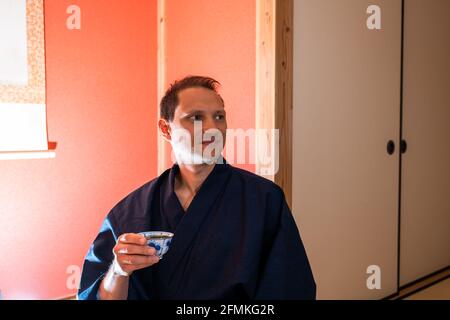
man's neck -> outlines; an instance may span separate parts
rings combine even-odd
[[[200,188],[205,179],[206,179],[213,169],[216,163],[210,165],[206,164],[198,165],[192,165],[180,164],[179,167],[180,168],[178,178],[177,176],[178,188],[187,189],[191,194],[195,194]]]

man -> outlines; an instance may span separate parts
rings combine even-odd
[[[232,166],[221,156],[227,127],[224,103],[217,91],[218,82],[210,77],[189,76],[172,84],[161,101],[161,118],[158,123],[160,132],[172,145],[177,162],[158,177],[134,191],[118,203],[108,214],[85,259],[78,295],[78,299],[315,299],[316,289],[312,273],[297,227],[285,200],[283,191],[274,183],[257,175]],[[161,260],[155,253],[155,249],[147,246],[145,238],[137,233],[145,231],[168,231],[174,233],[170,248]],[[180,132],[188,133],[189,139],[180,139]],[[194,139],[201,133],[201,140]]]

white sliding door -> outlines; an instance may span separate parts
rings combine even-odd
[[[404,285],[450,265],[450,17],[450,0],[405,0],[404,61],[404,89],[403,136],[407,143],[406,153],[402,157],[402,208],[401,212],[400,283]]]
[[[398,202],[400,97],[401,44],[401,0],[372,1],[352,0],[294,0],[294,79],[293,132],[293,211],[301,232],[317,283],[319,299],[364,299],[381,298],[397,292]],[[381,269],[380,289],[369,289],[367,285],[368,269],[371,265]],[[389,139],[396,145],[392,156],[386,151]],[[381,30],[368,28],[368,18],[370,26],[378,24],[376,18],[381,18]],[[378,5],[382,12],[371,11],[367,12],[369,5]]]

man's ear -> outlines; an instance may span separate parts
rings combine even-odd
[[[169,122],[165,119],[160,118],[158,122],[158,125],[160,133],[165,140],[169,142],[171,141],[171,130]]]

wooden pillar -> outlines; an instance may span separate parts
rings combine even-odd
[[[275,174],[266,176],[280,186],[284,190],[287,202],[291,207],[292,195],[292,118],[293,100],[292,96],[293,78],[293,0],[256,0],[256,98],[255,119],[256,129],[279,129],[279,147],[278,170]],[[258,152],[264,145],[260,136],[256,138],[256,173],[262,174],[262,166],[258,161]],[[269,139],[270,143],[277,143],[274,139],[275,137],[268,132],[265,138]]]
[[[160,109],[159,104],[165,92],[166,78],[166,0],[158,0],[157,40],[157,69],[158,73],[157,86],[157,102],[158,106],[157,111],[157,120],[160,116]],[[159,132],[159,128],[155,128],[158,130],[157,139],[157,170],[159,176],[167,167],[167,144]]]

